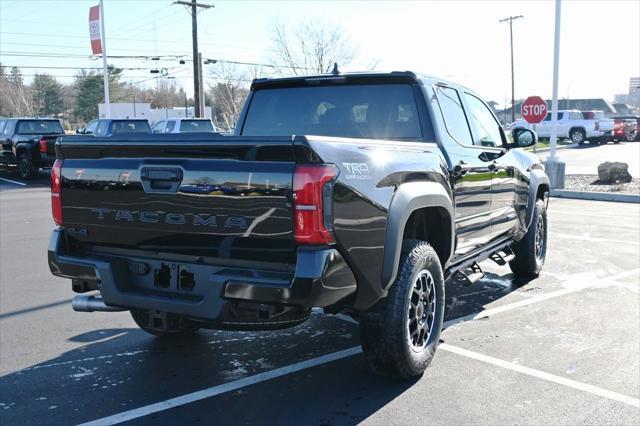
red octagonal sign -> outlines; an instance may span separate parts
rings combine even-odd
[[[521,108],[521,115],[528,123],[533,124],[541,122],[545,118],[547,114],[547,104],[545,100],[538,96],[531,96],[526,99]]]

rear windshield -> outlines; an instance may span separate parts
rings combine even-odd
[[[214,131],[212,123],[210,120],[182,120],[180,124],[180,132],[212,132]]]
[[[113,121],[111,131],[112,134],[121,133],[139,132],[144,133],[151,133],[151,129],[149,123],[146,121]]]
[[[18,122],[16,134],[60,134],[64,133],[62,126],[58,120],[26,120]]]
[[[251,136],[275,136],[308,135],[354,137],[388,139],[421,138],[422,134],[412,87],[407,84],[325,86],[264,89],[254,92],[242,131],[242,135]]]

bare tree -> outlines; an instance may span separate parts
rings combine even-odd
[[[223,127],[228,130],[233,129],[239,116],[248,92],[249,81],[251,81],[247,73],[238,71],[236,66],[223,63],[218,63],[212,73],[215,83],[208,85],[213,99],[214,119],[219,127]],[[252,78],[260,73],[255,68],[252,72]]]
[[[278,73],[283,74],[292,74],[297,75],[314,73],[319,74],[330,72],[335,62],[341,66],[349,65],[356,58],[357,51],[345,33],[340,27],[317,21],[310,21],[301,24],[296,28],[291,30],[281,23],[276,23],[272,29],[272,49],[275,53],[274,61],[278,63]]]

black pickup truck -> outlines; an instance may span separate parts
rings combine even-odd
[[[34,177],[40,168],[50,168],[55,160],[55,151],[54,144],[58,136],[65,134],[59,119],[27,118],[11,118],[0,120],[2,123],[0,135],[1,150],[0,155],[0,164],[12,166],[18,166],[17,170],[21,178],[30,179]]]
[[[510,267],[516,276],[533,277],[540,273],[546,254],[548,179],[537,157],[518,148],[535,144],[537,137],[531,130],[518,131],[509,140],[488,106],[473,91],[444,81],[407,72],[379,74],[347,74],[255,80],[234,136],[219,137],[202,134],[171,134],[101,138],[68,135],[56,143],[57,160],[52,172],[52,209],[56,224],[47,253],[52,274],[72,279],[72,289],[79,294],[72,303],[76,311],[130,310],[135,322],[150,333],[167,336],[190,333],[200,328],[247,330],[283,328],[304,322],[316,306],[330,313],[345,312],[359,319],[364,353],[373,370],[387,376],[409,377],[421,374],[432,359],[439,340],[445,305],[445,281],[450,278],[469,284],[483,276],[478,262],[488,259]]]

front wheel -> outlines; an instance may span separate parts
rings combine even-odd
[[[187,335],[191,335],[198,331],[200,327],[194,323],[179,315],[156,311],[152,311],[137,309],[131,309],[130,313],[134,321],[140,328],[148,333],[161,337],[178,337]]]
[[[533,213],[534,217],[527,232],[524,237],[512,246],[515,257],[509,264],[512,271],[516,277],[525,278],[533,278],[539,275],[545,262],[547,247],[547,217],[544,200],[537,200]]]
[[[383,299],[369,312],[363,315],[360,321],[360,328],[363,352],[372,370],[377,374],[388,377],[409,378],[421,375],[433,359],[439,340],[444,316],[445,292],[443,273],[440,261],[434,249],[426,241],[408,240],[404,243],[397,277],[389,290],[387,297]]]

